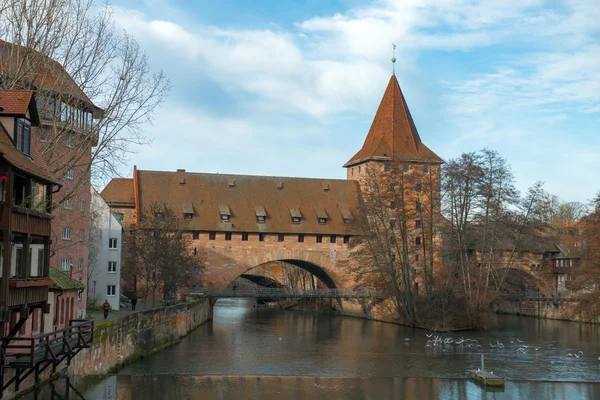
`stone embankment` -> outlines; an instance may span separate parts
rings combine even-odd
[[[210,306],[208,298],[202,297],[179,304],[129,313],[117,318],[95,323],[93,341],[90,348],[82,350],[70,363],[67,373],[72,376],[79,375],[100,375],[114,372],[126,364],[175,344],[197,327],[209,319]],[[28,380],[21,384],[22,390],[18,393],[11,393],[10,389],[4,393],[4,398],[19,396],[34,389],[34,382]],[[43,377],[38,385],[55,377],[48,371]],[[65,369],[66,365],[62,364],[57,367],[57,372]]]

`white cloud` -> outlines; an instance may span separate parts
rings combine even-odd
[[[449,152],[465,146],[525,142],[545,143],[547,130],[581,112],[593,115],[600,112],[600,47],[598,43],[600,9],[596,0],[565,0],[558,2],[543,0],[378,0],[336,14],[309,18],[287,27],[270,20],[259,29],[227,28],[196,23],[173,6],[164,15],[156,10],[139,11],[114,7],[118,24],[146,43],[146,49],[158,56],[172,78],[189,82],[196,76],[206,79],[228,93],[237,103],[235,118],[229,110],[217,116],[198,105],[183,108],[172,99],[160,113],[198,128],[189,139],[199,146],[213,146],[220,149],[243,148],[251,152],[285,133],[291,139],[302,130],[327,134],[333,133],[318,124],[334,118],[339,121],[351,114],[356,121],[370,118],[390,74],[391,42],[398,44],[396,72],[409,87],[442,84],[444,95],[439,99],[422,99],[423,104],[438,103],[445,112],[444,133],[436,133],[450,145]],[[461,73],[445,75],[443,83],[437,76],[420,76],[425,52],[447,55],[457,51],[472,61],[481,49],[484,57],[493,53],[493,61],[460,66]],[[273,115],[289,117],[292,127],[268,123]],[[293,150],[299,154],[315,154],[301,146]],[[160,0],[155,8],[164,6]],[[438,112],[432,118],[444,116]],[[423,91],[426,98],[431,92]]]

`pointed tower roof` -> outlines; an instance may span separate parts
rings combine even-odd
[[[392,75],[375,116],[366,139],[360,151],[355,154],[343,167],[348,167],[371,160],[388,160],[395,159],[406,161],[433,163],[443,163],[444,161],[422,143],[415,125],[395,75]]]

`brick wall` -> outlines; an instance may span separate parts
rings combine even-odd
[[[53,214],[50,252],[51,252],[50,266],[62,270],[62,259],[69,259],[73,267],[71,277],[85,284],[87,279],[90,221],[89,208],[91,199],[90,186],[91,174],[87,170],[91,160],[91,147],[87,148],[81,156],[82,148],[76,144],[78,140],[86,140],[74,131],[73,136],[74,143],[73,147],[67,147],[66,137],[64,133],[52,146],[52,152],[47,152],[48,142],[42,141],[40,136],[42,128],[52,133],[52,126],[43,125],[33,130],[31,142],[31,148],[32,158],[46,167],[63,186],[58,193],[53,194]],[[69,164],[71,157],[77,160],[74,166],[74,179],[70,179],[65,176],[65,170],[58,167]],[[86,304],[86,292],[84,291],[80,299],[75,301],[75,307],[79,313],[85,312]],[[71,228],[71,240],[63,239],[63,228]],[[64,201],[67,196],[71,198],[71,209],[65,208]],[[83,240],[80,240],[80,233],[83,233]]]

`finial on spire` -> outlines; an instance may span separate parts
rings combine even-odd
[[[393,74],[395,77],[395,61],[396,63],[395,52],[396,47],[395,43],[392,43],[393,51],[393,56],[391,60],[392,61],[393,69]]]

